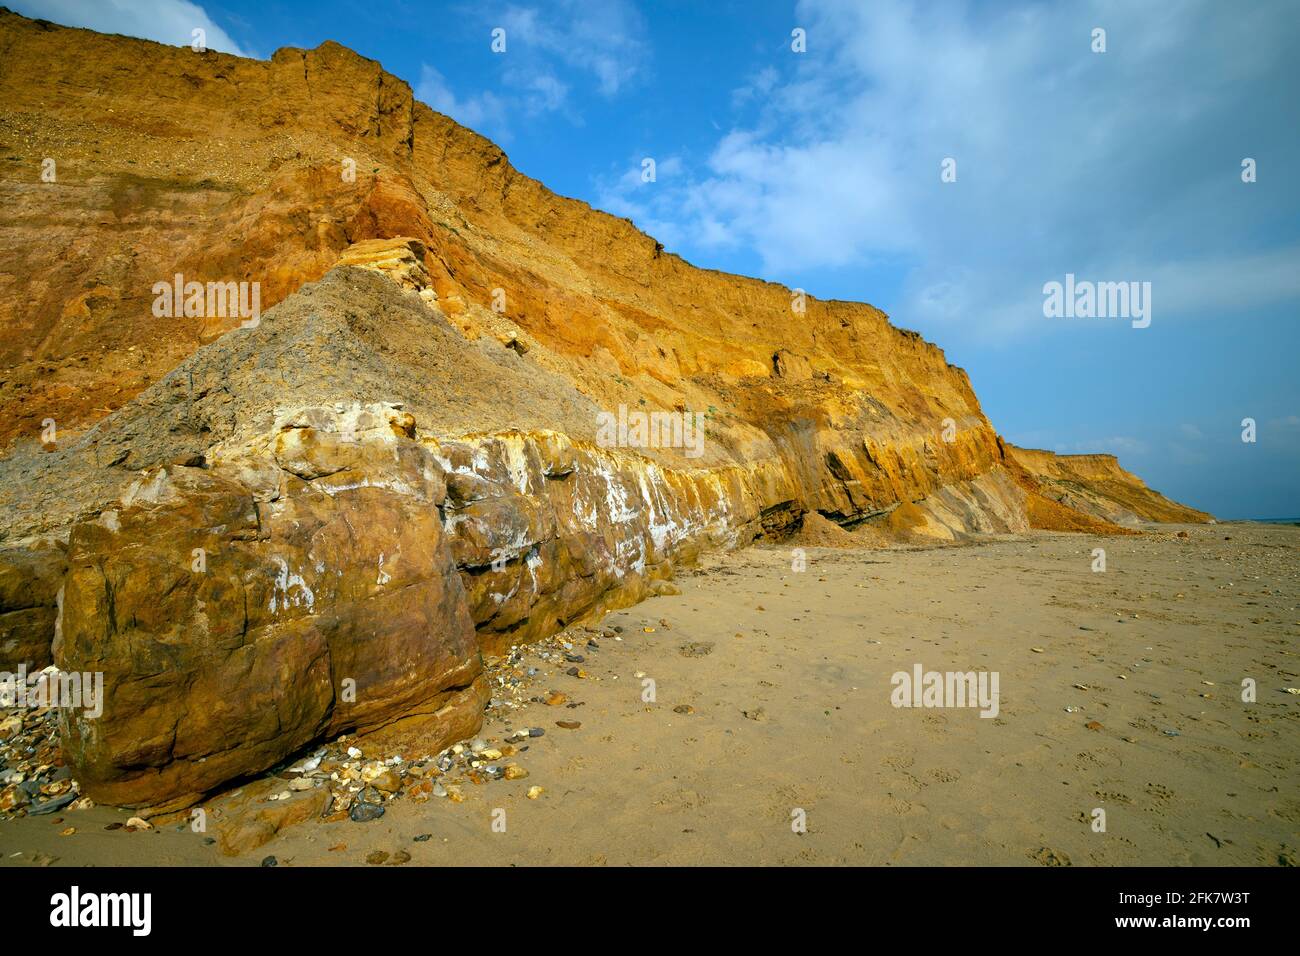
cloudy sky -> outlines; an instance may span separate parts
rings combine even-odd
[[[921,4],[874,0],[692,2],[613,0],[451,3],[239,0],[6,0],[19,13],[182,45],[202,26],[213,49],[266,58],[278,47],[342,41],[410,82],[422,100],[501,143],[517,167],[558,191],[624,216],[697,265],[760,276],[824,297],[870,301],[945,349],[951,361],[968,369],[991,421],[1012,442],[1064,452],[1110,451],[1162,492],[1225,517],[1300,517],[1300,186],[1300,5],[1293,2],[956,2]],[[1151,325],[1140,329],[1124,318],[1046,318],[1043,286],[1068,274],[1096,282],[1150,282]],[[1257,442],[1241,441],[1245,418],[1256,421]],[[490,49],[496,28],[505,30],[505,53]],[[655,182],[642,181],[646,158],[655,159]],[[1242,182],[1245,159],[1254,160],[1255,182]],[[793,50],[795,29],[803,31],[805,52]]]

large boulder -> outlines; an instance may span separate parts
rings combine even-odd
[[[407,436],[408,425],[398,413],[378,422],[319,411],[291,417],[269,441],[275,452],[220,458],[208,469],[172,466],[144,472],[115,508],[74,526],[70,541],[61,633],[54,657],[61,670],[104,673],[105,700],[98,720],[81,711],[63,711],[64,749],[84,792],[103,803],[171,809],[187,806],[226,781],[267,769],[321,736],[370,731],[412,716],[444,714],[449,736],[476,730],[482,709],[481,661],[465,599],[437,508],[446,493],[440,466],[430,453]],[[426,730],[426,748],[444,746],[436,727]]]
[[[24,664],[29,673],[45,668],[53,661],[51,651],[57,619],[59,594],[66,567],[66,557],[59,542],[39,542],[33,545],[8,548],[0,552],[0,672],[15,672]]]

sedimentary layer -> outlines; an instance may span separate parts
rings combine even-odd
[[[556,195],[512,168],[497,146],[417,102],[406,84],[336,43],[249,60],[50,26],[0,10],[0,324],[0,357],[9,369],[0,387],[0,647],[12,660],[82,671],[105,673],[103,716],[65,715],[66,756],[91,797],[128,806],[182,807],[226,781],[268,768],[322,736],[418,725],[429,751],[474,729],[487,699],[479,658],[649,595],[696,553],[797,532],[806,514],[906,542],[948,542],[1039,527],[1118,532],[1112,521],[1185,514],[1117,467],[1086,471],[1004,445],[983,413],[966,374],[934,346],[866,304],[816,300],[771,283],[694,268],[625,221]],[[697,429],[698,442],[609,439],[608,420],[651,415]],[[183,291],[192,283],[256,289],[256,314],[217,308]]]

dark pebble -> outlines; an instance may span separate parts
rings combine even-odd
[[[349,818],[354,822],[360,823],[373,821],[383,816],[386,810],[383,806],[371,803],[360,802],[353,805],[349,813]]]
[[[430,840],[433,834],[425,833],[426,834],[421,834],[414,837],[414,842],[426,842]]]
[[[262,859],[260,866],[265,867],[276,867],[278,863],[276,856],[268,856]]]

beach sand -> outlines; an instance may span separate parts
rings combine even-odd
[[[1300,856],[1300,697],[1285,690],[1300,685],[1300,527],[1226,523],[1206,526],[1151,526],[1145,536],[1112,538],[1043,533],[936,550],[808,548],[806,571],[792,571],[792,549],[772,546],[707,557],[676,580],[681,593],[655,598],[568,633],[586,678],[565,675],[570,662],[524,661],[540,669],[522,696],[567,695],[559,707],[535,702],[490,718],[481,735],[497,742],[507,728],[544,728],[512,761],[529,771],[525,779],[462,785],[465,801],[397,799],[377,822],[304,823],[241,857],[225,857],[185,827],[131,833],[103,829],[128,813],[102,808],[0,822],[0,864],[256,865],[270,855],[281,865],[362,864],[374,851],[409,853],[413,865],[835,864],[892,865],[1295,865]],[[894,708],[893,673],[925,670],[998,672],[1000,697],[996,719],[971,708]],[[1256,702],[1241,700],[1246,677],[1257,682]],[[1106,571],[1094,572],[1093,548],[1106,549]],[[643,702],[644,678],[654,680],[654,702]],[[1105,810],[1105,832],[1094,829],[1094,810]],[[806,833],[794,832],[799,810],[806,816]]]

